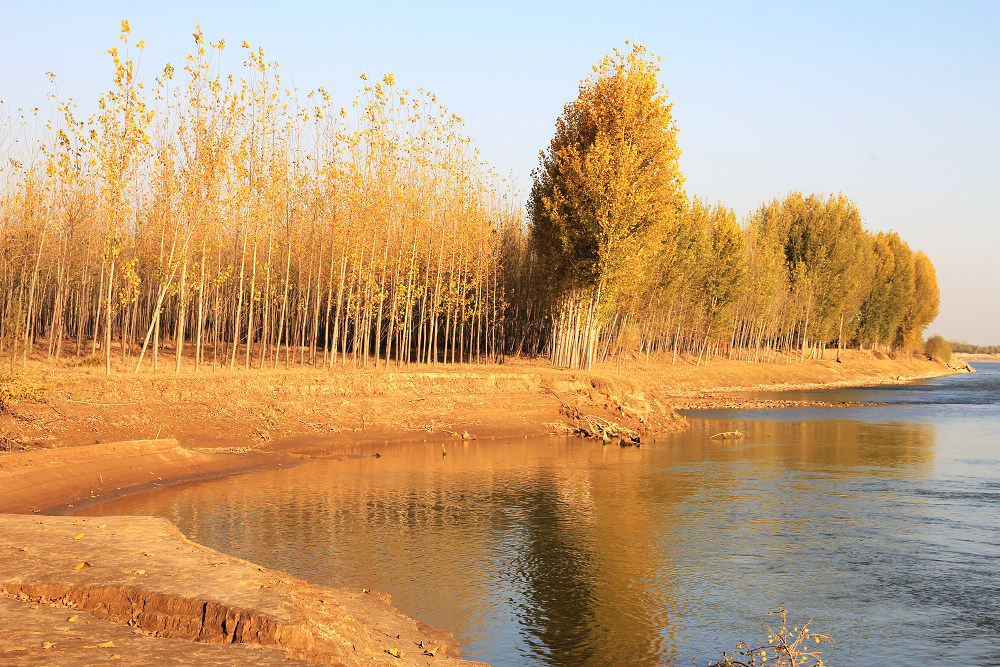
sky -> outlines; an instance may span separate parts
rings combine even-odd
[[[76,100],[80,119],[94,114],[98,97],[113,85],[109,48],[119,45],[120,20],[129,20],[132,40],[147,43],[138,69],[150,85],[168,62],[179,66],[194,48],[193,31],[198,24],[210,42],[223,37],[232,48],[245,40],[279,63],[283,79],[304,93],[322,86],[347,108],[360,88],[362,71],[378,77],[391,71],[401,88],[425,88],[466,121],[466,131],[492,165],[527,193],[539,153],[549,143],[556,118],[600,58],[632,40],[662,58],[660,77],[672,100],[687,194],[731,207],[742,218],[773,198],[795,191],[845,195],[856,202],[869,231],[895,230],[916,250],[924,250],[934,263],[941,292],[940,315],[926,333],[981,345],[1000,345],[1000,40],[1000,1],[900,2],[519,2],[333,2],[176,1],[159,2],[0,0],[0,96],[5,114],[19,108],[50,108],[48,72],[56,73],[59,96]],[[240,49],[228,48],[225,66],[240,68]]]

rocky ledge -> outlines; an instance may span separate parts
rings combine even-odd
[[[0,665],[58,664],[63,666],[105,664],[112,661],[133,665],[288,665],[297,664],[352,665],[473,665],[460,657],[458,644],[450,633],[408,618],[390,605],[388,596],[365,590],[321,589],[283,573],[235,558],[187,540],[168,520],[152,517],[79,517],[0,515]]]

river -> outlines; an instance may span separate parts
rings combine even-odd
[[[782,605],[795,626],[812,619],[811,630],[832,635],[836,643],[822,648],[827,665],[1000,665],[1000,364],[981,363],[978,372],[898,386],[785,394],[780,397],[886,403],[876,407],[691,412],[691,429],[634,449],[563,438],[449,442],[443,457],[440,442],[386,444],[296,466],[186,484],[119,499],[80,511],[87,514],[153,514],[170,518],[190,539],[324,586],[366,587],[391,593],[394,606],[414,617],[454,632],[467,658],[508,665],[705,665],[742,640],[767,641],[759,621]],[[747,435],[740,441],[712,439],[712,434],[739,429]]]

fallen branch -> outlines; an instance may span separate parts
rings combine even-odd
[[[137,405],[141,402],[115,403],[101,403],[70,399],[64,399],[66,402],[77,403],[99,407],[115,407]]]

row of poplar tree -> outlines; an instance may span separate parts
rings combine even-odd
[[[676,132],[653,59],[640,47],[604,59],[557,122],[556,134],[536,173],[525,222],[514,191],[482,162],[461,124],[430,92],[401,90],[390,75],[368,82],[347,110],[338,108],[323,88],[304,96],[283,85],[276,65],[245,43],[243,76],[223,74],[224,41],[207,44],[199,30],[181,73],[169,66],[146,88],[132,58],[144,45],[130,42],[128,23],[122,22],[122,49],[111,49],[115,81],[88,122],[76,121],[73,104],[54,97],[55,115],[47,124],[30,111],[0,126],[3,189],[0,194],[0,352],[14,364],[42,345],[50,358],[103,358],[104,367],[156,368],[167,354],[172,368],[363,365],[495,361],[507,354],[549,354],[559,366],[582,367],[617,354],[727,356],[758,360],[804,356],[831,344],[915,345],[938,308],[933,266],[893,234],[865,232],[855,205],[842,197],[791,196],[763,207],[741,227],[730,210],[686,199],[677,162]]]
[[[857,206],[844,196],[792,194],[764,205],[740,225],[731,209],[687,198],[678,162],[677,131],[664,87],[657,82],[658,61],[637,44],[607,56],[581,84],[578,98],[565,106],[548,149],[542,153],[528,204],[532,244],[549,282],[553,319],[549,342],[553,359],[560,365],[584,368],[612,354],[689,354],[699,363],[713,354],[754,361],[822,356],[828,347],[859,346],[920,349],[924,329],[938,314],[939,293],[934,269],[926,254],[912,251],[896,233],[865,231]]]

